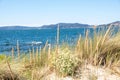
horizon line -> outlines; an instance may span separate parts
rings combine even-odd
[[[21,25],[17,24],[11,25],[0,25],[0,27],[5,27],[14,26],[18,26],[31,27],[39,27],[43,26],[54,25],[64,23],[69,24],[73,24],[77,23],[80,24],[93,25],[101,25],[108,24],[116,22],[120,22],[120,20],[118,20],[116,21],[107,23],[97,24],[90,24],[77,22],[62,22],[54,23],[46,24],[42,24],[38,26],[39,25],[34,26],[36,25]]]

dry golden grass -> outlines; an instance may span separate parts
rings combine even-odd
[[[42,80],[53,72],[55,72],[53,73],[59,72],[59,68],[62,72],[58,75],[64,76],[68,76],[69,74],[73,74],[69,76],[75,77],[75,76],[80,74],[79,79],[81,76],[82,78],[81,73],[82,75],[80,67],[81,68],[90,64],[97,67],[102,67],[111,69],[111,72],[120,76],[120,34],[119,32],[115,34],[111,35],[113,33],[111,28],[112,24],[107,30],[102,32],[103,31],[98,32],[94,31],[94,33],[93,37],[90,37],[89,34],[89,30],[86,31],[85,36],[86,37],[83,37],[80,35],[78,40],[74,46],[75,47],[67,45],[66,44],[66,43],[59,45],[59,28],[58,26],[57,39],[57,43],[55,48],[51,48],[51,45],[49,45],[47,40],[44,48],[41,49],[41,48],[42,47],[34,49],[33,47],[31,51],[29,48],[29,53],[25,55],[24,56],[20,54],[19,48],[19,44],[17,41],[17,49],[18,55],[16,58],[14,55],[14,48],[12,48],[11,56],[8,56],[7,60],[2,54],[0,57],[0,79],[1,77],[1,73],[8,74],[5,72],[9,70],[9,73],[11,73],[7,76],[11,76],[10,79],[11,80],[20,80],[21,75],[22,77],[22,79],[25,80]],[[90,79],[88,80],[97,80],[95,75],[90,75]],[[19,79],[13,79],[14,74],[16,74]],[[64,69],[63,66],[67,67],[65,69],[67,70],[62,70]],[[78,62],[73,60],[77,58]],[[6,60],[7,62],[8,65],[6,65]],[[67,56],[63,54],[68,54]],[[62,64],[61,66],[59,63],[62,63]],[[80,73],[75,73],[78,71]],[[71,71],[73,72],[69,72],[69,70]],[[5,68],[9,67],[8,68],[8,69]],[[73,67],[68,67],[71,66]],[[62,62],[64,62],[63,64]],[[74,63],[72,63],[73,61]]]

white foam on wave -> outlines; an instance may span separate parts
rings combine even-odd
[[[38,42],[34,41],[31,43],[37,45],[38,44],[42,44],[42,42],[40,41]]]

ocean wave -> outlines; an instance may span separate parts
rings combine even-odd
[[[36,42],[38,41],[34,41],[26,43],[29,45],[41,45],[43,43],[40,41]]]
[[[41,40],[40,42],[33,41],[32,44],[37,44],[35,45],[39,44],[42,44]]]

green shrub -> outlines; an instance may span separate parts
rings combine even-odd
[[[6,56],[2,54],[0,54],[0,62],[6,59]]]
[[[63,75],[61,76],[73,75],[77,66],[78,66],[79,60],[77,57],[78,56],[74,56],[76,55],[71,53],[73,52],[69,52],[71,51],[67,49],[68,50],[61,50],[61,52],[59,52],[59,53],[55,59],[54,64],[56,71],[57,69],[58,74]]]

